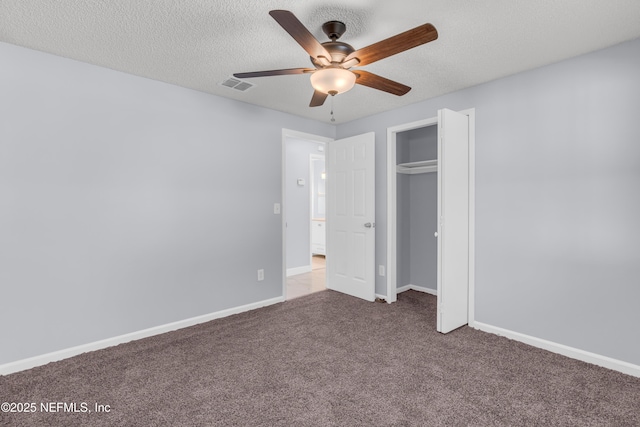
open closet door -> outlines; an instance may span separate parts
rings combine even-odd
[[[326,284],[327,288],[370,301],[375,301],[375,142],[375,134],[369,133],[330,142],[327,149],[327,239]]]
[[[438,273],[437,282],[438,304],[437,331],[444,334],[468,323],[469,261],[469,132],[468,116],[446,109],[438,111],[438,157],[439,161],[438,174]]]

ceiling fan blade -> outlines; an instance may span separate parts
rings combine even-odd
[[[328,94],[315,90],[313,95],[311,101],[309,105],[311,107],[315,107],[323,105],[325,101],[328,96]]]
[[[310,73],[316,70],[315,69],[305,68],[292,68],[290,69],[284,69],[264,71],[253,72],[239,73],[234,73],[233,76],[239,78],[247,78],[258,77],[271,76],[286,75],[299,74]]]
[[[297,18],[292,12],[284,10],[272,10],[269,13],[307,52],[312,58],[324,57],[330,62],[332,58],[331,55]]]
[[[348,55],[343,62],[356,58],[360,61],[358,65],[363,66],[410,49],[437,39],[438,35],[437,31],[433,25],[427,23],[407,31],[355,51]]]
[[[363,70],[351,70],[356,76],[356,84],[359,84],[400,96],[404,95],[412,89],[407,86],[397,82]]]

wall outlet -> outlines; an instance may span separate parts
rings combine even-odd
[[[259,281],[263,281],[264,279],[264,269],[260,269],[258,270],[257,271],[257,280]]]
[[[383,265],[379,265],[379,276],[385,276],[385,266]]]

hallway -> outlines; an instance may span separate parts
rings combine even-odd
[[[326,289],[325,282],[325,274],[326,268],[325,257],[320,255],[314,255],[312,258],[312,271],[307,273],[300,274],[288,277],[287,279],[286,300],[290,300],[302,296],[306,295]]]

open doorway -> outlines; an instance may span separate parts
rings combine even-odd
[[[325,158],[326,143],[331,139],[283,129],[283,249],[284,271],[283,296],[288,300],[326,289],[326,227],[325,208],[326,192],[325,181],[326,177]]]

